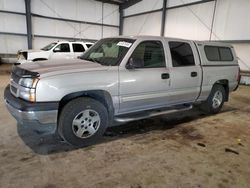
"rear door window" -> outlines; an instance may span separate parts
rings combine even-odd
[[[171,41],[173,42],[169,42],[169,44],[172,60],[173,67],[179,67],[190,66],[194,66],[195,64],[195,62],[193,52],[191,47],[190,44],[186,43],[187,42],[183,42]]]
[[[233,61],[233,56],[230,48],[226,47],[210,46],[205,46],[204,48],[206,56],[209,61]]]
[[[73,45],[73,51],[76,52],[84,52],[85,50],[82,44],[76,43],[71,44]]]

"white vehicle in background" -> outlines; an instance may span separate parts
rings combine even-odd
[[[53,42],[51,43],[39,50],[27,50],[19,51],[18,54],[17,63],[23,64],[24,63],[54,59],[74,59],[81,55],[89,48],[95,43],[91,42],[73,41],[59,41],[57,42]]]

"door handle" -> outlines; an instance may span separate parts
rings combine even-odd
[[[197,77],[198,73],[197,75],[197,72],[191,72],[191,77]]]
[[[164,79],[169,79],[170,77],[169,73],[162,73],[161,78]]]

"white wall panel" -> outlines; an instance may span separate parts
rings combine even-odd
[[[117,5],[113,5],[92,0],[52,0],[33,0],[31,6],[33,14],[34,13],[52,17],[56,17],[68,19],[98,23],[102,23],[102,16],[104,17],[103,24],[119,25],[119,8]],[[77,23],[46,19],[45,18],[33,17],[32,20],[33,26],[32,24],[33,34],[36,35],[40,35],[53,36],[74,38],[93,39],[99,40],[102,37],[118,35],[118,28],[106,27],[105,26],[102,30],[102,26]],[[49,39],[37,37],[33,39],[33,44],[35,48],[39,48],[50,42],[54,39]]]
[[[104,3],[104,7],[102,8],[104,8],[103,15],[104,18],[103,23],[108,24],[115,25],[119,25],[119,6],[111,4]]]
[[[52,17],[56,17],[69,19],[78,20],[101,23],[102,13],[102,3],[100,2],[95,1],[91,0],[52,0],[54,1],[48,0],[36,0],[32,2],[31,6],[33,14],[34,13]],[[114,16],[116,15],[111,15]]]
[[[102,37],[101,32],[102,32],[102,28],[101,26],[93,25],[84,24],[80,24],[80,30],[81,32],[76,35],[76,38],[82,38],[93,39],[97,39],[97,40],[101,38]]]
[[[133,17],[125,18],[124,21],[124,30],[123,35],[160,35],[161,25],[161,12],[156,12],[158,13],[152,13],[150,14]]]
[[[6,13],[0,13],[0,31],[5,32],[23,33],[26,34],[26,21],[25,16],[19,15],[10,14]]]
[[[212,19],[214,4],[214,2],[207,2],[209,3],[205,3],[191,6],[174,9],[171,9],[167,11],[166,22],[165,32],[165,36],[170,37],[174,37],[187,39],[202,40],[208,40],[210,35],[210,30],[212,23]]]
[[[54,1],[48,0],[34,0],[31,4],[31,8],[33,13],[39,14],[52,17],[62,18],[75,20],[91,22],[100,23],[102,22],[102,3],[97,1],[91,0],[52,0]],[[106,3],[104,3],[103,6],[103,16],[105,17],[104,22],[106,24],[119,25],[119,6]]]
[[[32,24],[32,31],[34,35],[44,35],[53,36],[57,35],[57,25],[61,22],[64,24],[65,28],[64,27],[65,32],[63,36],[69,36],[69,32],[70,33],[72,37],[74,34],[74,30],[72,30],[72,28],[64,22],[61,21],[53,20],[46,19],[34,17],[32,19],[33,26]]]
[[[16,54],[18,50],[23,49],[27,49],[27,42],[26,37],[22,36],[5,35],[0,35],[0,53],[15,54]]]
[[[32,31],[34,35],[41,35],[56,36],[69,37],[73,37],[77,32],[79,30],[78,27],[79,24],[71,23],[62,21],[46,19],[42,18],[34,17],[32,19],[33,26],[32,24]]]
[[[92,35],[92,38],[95,39],[99,39],[102,37],[101,35],[102,29],[100,26],[92,27],[88,27],[91,25],[82,24],[79,26],[83,31],[80,35],[80,33],[75,37],[78,38],[84,38],[82,39],[88,38],[84,35]],[[50,43],[55,41],[59,41],[60,39],[54,39],[41,37],[33,37],[33,48],[36,49],[40,49],[46,45]],[[119,35],[119,31],[117,28],[107,27],[103,27],[103,33],[103,37],[108,37],[117,36]],[[61,39],[61,40],[65,40],[63,39]],[[61,34],[60,36],[62,36]]]
[[[163,4],[163,0],[145,0],[141,1],[130,7],[124,10],[124,14],[125,16],[139,13],[149,11],[158,9],[162,8]]]
[[[101,37],[101,33],[102,31],[101,26],[95,25],[84,24],[68,22],[55,20],[51,20],[47,19],[34,17],[32,20],[33,20],[33,34],[36,35],[40,35],[55,36],[62,37],[79,38],[96,39],[100,39]]]
[[[44,38],[38,37],[33,37],[33,49],[40,49],[45,46],[52,42],[59,41],[59,39]]]
[[[237,56],[240,58],[239,62],[241,70],[250,70],[250,44],[233,44],[234,47],[236,51]]]
[[[102,11],[102,6],[101,2],[94,1],[90,0],[86,0],[82,1],[83,0],[78,0],[77,3],[78,4],[77,9],[77,20],[81,20],[93,22],[101,23]]]
[[[25,7],[24,0],[0,0],[0,9],[3,10],[11,11],[20,12],[24,13],[25,11]]]
[[[190,3],[202,1],[200,0],[168,0],[167,3],[167,7],[170,7],[177,6]]]
[[[119,34],[119,29],[115,28],[107,27],[103,27],[103,35],[104,39],[106,37],[112,37],[120,35]]]
[[[212,37],[215,40],[249,40],[250,38],[250,23],[249,19],[250,15],[250,0],[218,0],[218,2],[215,16],[214,27],[213,32],[217,35]]]

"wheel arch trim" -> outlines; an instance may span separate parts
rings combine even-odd
[[[229,81],[226,79],[221,79],[223,80],[219,80],[214,83],[213,86],[216,84],[222,85],[224,87],[226,95],[225,101],[228,101],[229,99]]]
[[[59,102],[58,115],[58,119],[61,111],[64,106],[70,101],[77,98],[82,97],[89,97],[94,99],[102,103],[107,109],[109,114],[110,120],[113,120],[114,113],[114,109],[113,102],[112,98],[109,92],[104,90],[88,90],[84,91],[80,91],[68,94],[63,97]]]

